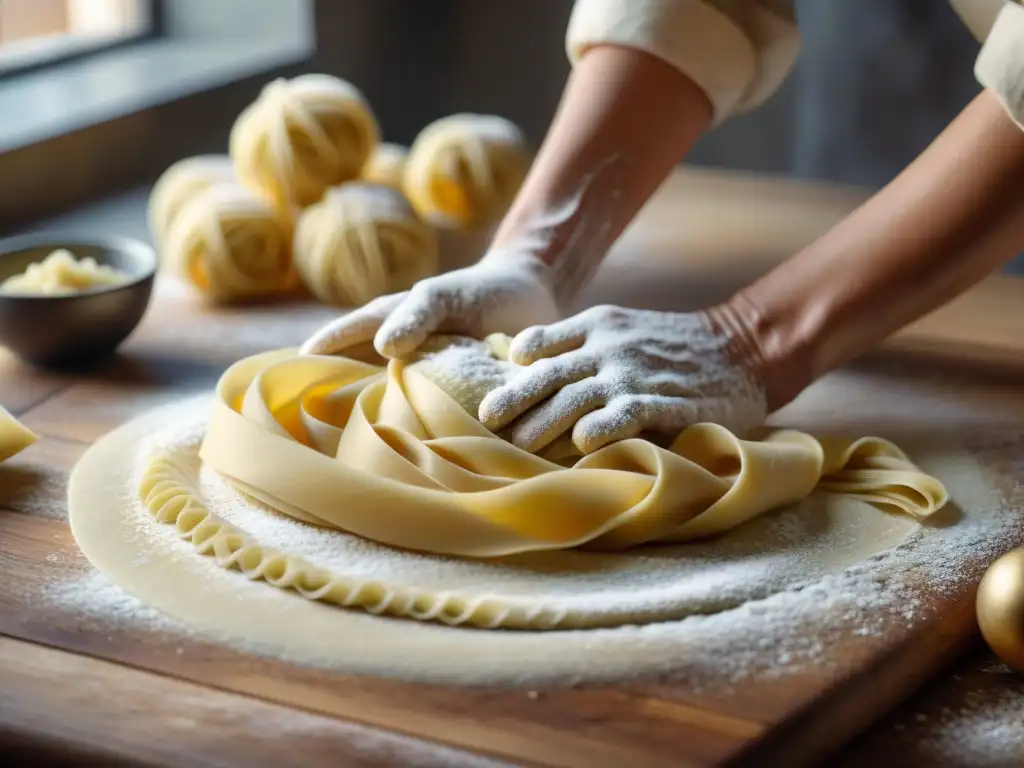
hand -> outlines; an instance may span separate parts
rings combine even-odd
[[[514,334],[531,324],[555,322],[560,316],[549,275],[550,269],[537,258],[527,253],[515,251],[492,251],[475,265],[421,281],[408,291],[381,297],[327,324],[311,336],[301,348],[301,354],[333,354],[372,340],[378,353],[389,358],[401,358],[410,355],[433,333],[454,333],[482,339],[495,332]]]
[[[507,385],[491,391],[481,403],[478,418],[494,432],[509,425],[508,438],[519,447],[535,453],[571,428],[574,445],[586,455],[610,443],[651,431],[673,436],[687,426],[699,422],[713,422],[740,433],[762,424],[767,414],[765,392],[750,366],[744,365],[730,349],[730,335],[714,326],[706,314],[669,313],[602,306],[550,325],[527,328],[513,340],[510,353],[513,362],[529,366]]]

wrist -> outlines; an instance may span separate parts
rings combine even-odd
[[[582,208],[582,190],[578,190],[561,203],[542,206],[523,205],[511,210],[494,237],[485,259],[506,262],[514,261],[542,279],[547,284],[560,307],[567,307],[571,304],[599,265],[610,246],[602,236],[608,234],[594,228],[591,223],[595,217],[584,215],[593,212]]]
[[[527,284],[543,291],[560,316],[565,312],[566,307],[557,289],[557,271],[543,259],[540,255],[530,248],[497,246],[492,244],[478,263],[478,266],[499,271],[503,276],[504,281],[522,285]]]
[[[478,263],[481,266],[494,267],[526,273],[549,284],[552,282],[552,269],[537,252],[529,248],[492,243]]]
[[[725,302],[705,310],[703,314],[713,331],[728,339],[727,351],[736,363],[750,372],[763,388],[769,413],[777,410],[794,399],[817,378],[815,334],[811,330],[812,324],[793,311],[777,312],[765,306],[744,292],[740,292]]]

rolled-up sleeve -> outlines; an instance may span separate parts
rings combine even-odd
[[[704,91],[713,106],[715,123],[719,124],[735,114],[757,107],[776,91],[792,69],[800,48],[800,37],[791,0],[576,0],[566,35],[566,47],[570,59],[574,65],[590,47],[611,44],[642,50],[667,62],[689,77]]]
[[[1014,121],[1024,129],[1024,5],[1008,3],[1003,6],[989,32],[975,65],[975,74],[980,84],[995,93]]]

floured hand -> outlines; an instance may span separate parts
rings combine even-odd
[[[401,358],[410,355],[433,333],[459,334],[481,339],[493,333],[513,334],[532,324],[554,322],[560,317],[549,275],[549,268],[537,258],[524,252],[492,251],[475,265],[421,281],[408,291],[381,297],[327,324],[311,336],[301,348],[301,354],[333,354],[372,340],[378,353],[388,358]]]
[[[740,434],[762,424],[767,414],[765,393],[753,373],[726,350],[730,340],[723,332],[715,330],[704,314],[669,313],[602,306],[550,325],[527,328],[512,341],[511,361],[528,367],[505,386],[490,392],[480,405],[479,418],[490,430],[509,428],[506,433],[517,446],[530,451],[539,450],[570,429],[577,449],[588,454],[607,444],[649,431],[673,435],[695,422],[714,422]]]

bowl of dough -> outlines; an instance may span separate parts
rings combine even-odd
[[[28,363],[43,367],[78,365],[92,362],[113,352],[138,326],[150,302],[157,263],[155,252],[148,245],[132,239],[110,236],[43,233],[0,241],[0,344]]]

